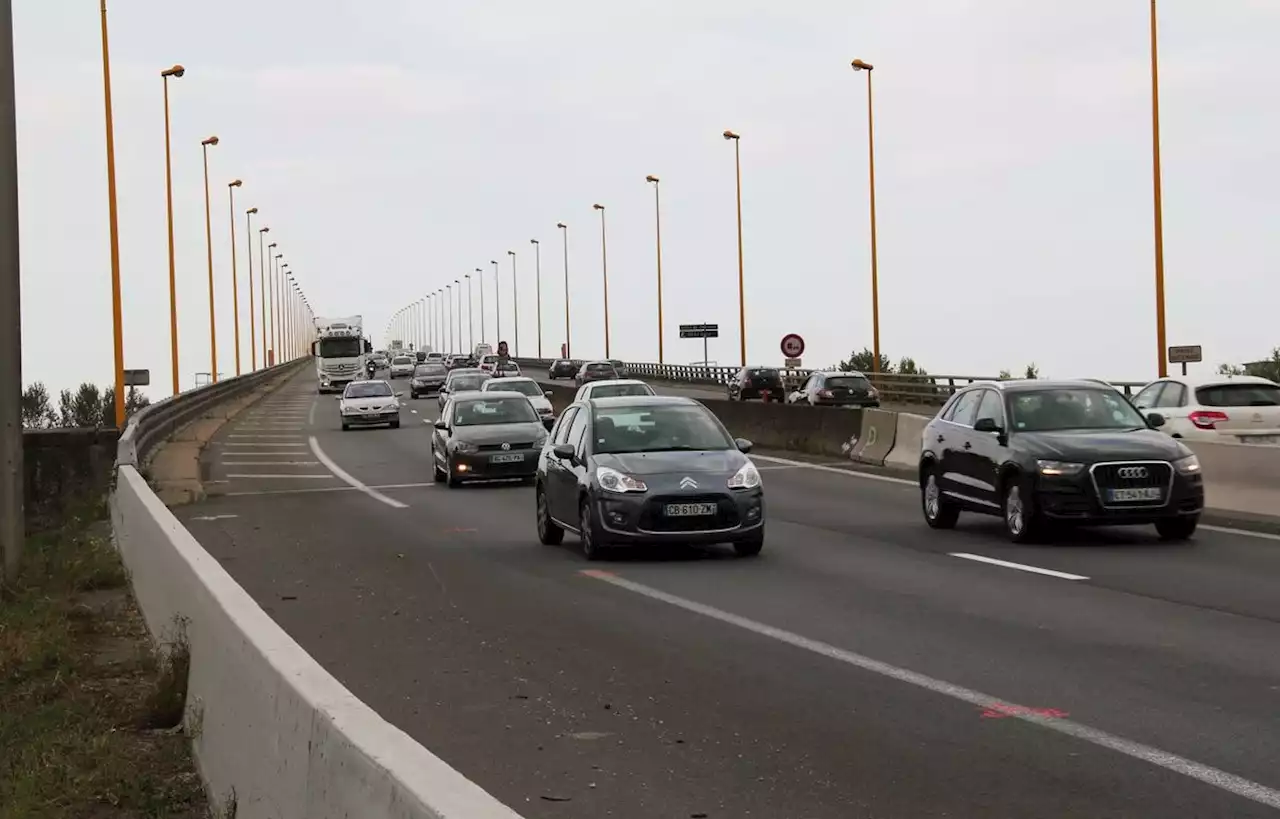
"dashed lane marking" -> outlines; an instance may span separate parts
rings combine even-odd
[[[278,474],[248,473],[228,473],[227,478],[244,479],[301,479],[324,480],[331,480],[336,479],[334,475],[298,474]]]
[[[1011,562],[969,553],[948,553],[953,557],[980,562],[992,565],[1073,581],[1088,580],[1088,577],[1064,572]]]

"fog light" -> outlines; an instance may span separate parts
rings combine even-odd
[[[469,465],[460,463],[456,465],[456,471],[461,472],[465,472],[469,471]]]
[[[610,522],[616,525],[625,525],[627,522],[627,517],[624,513],[616,511],[610,511],[608,514]]]
[[[747,514],[746,516],[748,521],[754,521],[759,519],[761,514],[761,509],[757,506],[753,506],[747,510]]]

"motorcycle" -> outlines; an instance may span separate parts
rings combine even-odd
[[[366,369],[368,374],[369,379],[374,379],[376,374],[376,364],[373,360],[369,360],[366,365]]]

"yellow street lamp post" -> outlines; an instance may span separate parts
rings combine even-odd
[[[269,299],[267,275],[267,266],[264,248],[264,236],[271,231],[267,225],[259,229],[259,251],[260,257],[259,274],[260,311],[262,346],[262,356],[265,368],[272,366],[268,355],[269,339],[267,313]]]
[[[206,213],[206,236],[208,271],[210,328],[211,358],[211,379],[215,384],[218,380],[216,328],[215,294],[211,225],[211,213],[208,164],[208,148],[219,144],[218,136],[212,136],[201,142],[204,167],[204,177]]]
[[[176,261],[173,198],[171,149],[171,128],[168,80],[172,77],[179,78],[185,75],[185,68],[180,65],[175,65],[161,72],[163,87],[165,138],[165,160],[169,277],[171,352],[172,390],[175,395],[180,392],[179,346],[178,333],[176,287]]]
[[[501,325],[501,308],[499,263],[495,260],[491,260],[490,264],[494,266],[495,282],[495,290],[494,295],[496,319],[496,330],[497,340],[500,344],[502,340]]]
[[[737,223],[739,304],[740,354],[741,366],[747,366],[746,353],[745,310],[743,241],[741,180],[740,159],[740,135],[730,130],[725,130],[723,134],[724,139],[733,142],[735,153],[735,167],[737,198]]]
[[[250,301],[249,308],[249,314],[251,326],[251,367],[253,371],[257,371],[257,345],[256,322],[256,309],[253,276],[252,253],[252,216],[258,213],[258,208],[254,207],[246,210],[246,232],[248,272],[249,294]]]
[[[1152,103],[1154,241],[1156,318],[1158,366],[1158,377],[1163,378],[1168,375],[1166,337],[1162,197],[1162,182],[1160,138],[1158,50],[1158,24],[1156,0],[1150,0],[1150,44]]]
[[[600,213],[601,228],[602,268],[604,315],[605,351],[606,359],[610,357],[610,323],[608,289],[605,205],[596,203],[592,208]]]
[[[124,355],[123,351],[121,274],[120,269],[118,219],[118,204],[116,186],[113,113],[106,0],[101,0],[100,6],[105,122],[105,140],[108,198],[109,234],[112,292],[113,344],[114,358],[114,399],[115,421],[117,428],[123,431],[125,419]]]
[[[514,331],[513,334],[512,353],[515,357],[519,358],[519,324],[518,307],[519,303],[516,252],[508,249],[507,253],[511,258],[513,283],[512,288],[513,316]]]
[[[880,336],[878,302],[878,258],[875,183],[873,95],[872,76],[874,66],[860,59],[856,59],[850,64],[854,71],[865,71],[867,78],[867,106],[868,142],[870,232],[873,348],[873,372],[879,373],[881,368]]]

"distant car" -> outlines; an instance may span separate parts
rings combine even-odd
[[[410,388],[410,397],[416,399],[421,395],[438,392],[445,382],[448,376],[448,371],[441,363],[428,361],[416,366],[413,372]]]
[[[342,431],[346,431],[355,426],[388,425],[392,428],[400,428],[400,404],[397,398],[403,393],[395,393],[390,384],[383,380],[361,380],[349,383],[338,398]]]
[[[401,377],[411,377],[415,367],[415,362],[413,357],[409,355],[398,355],[392,358],[390,366],[390,378],[393,379]]]
[[[626,396],[655,395],[655,390],[648,384],[640,380],[628,379],[615,379],[609,380],[595,381],[584,385],[579,388],[574,398],[574,403],[597,398],[604,398]]]
[[[828,406],[873,408],[881,406],[879,393],[864,374],[857,372],[813,372],[799,389],[787,397],[788,403],[801,404],[812,406]]]
[[[695,399],[675,396],[626,396],[573,404],[563,412],[539,458],[536,479],[536,520],[539,539],[550,546],[561,542],[566,530],[578,534],[584,555],[590,560],[600,559],[610,547],[680,543],[691,544],[731,543],[740,557],[759,555],[765,538],[765,502],[760,473],[746,454],[752,443],[732,437],[715,415]]]
[[[745,367],[727,381],[727,398],[731,401],[742,401],[755,399],[783,401],[787,397],[781,373],[777,368],[767,367]]]
[[[457,369],[449,372],[445,382],[438,392],[438,403],[441,409],[454,394],[472,391],[479,391],[483,384],[492,376],[477,369]]]
[[[571,379],[576,377],[579,367],[576,363],[569,359],[557,359],[552,362],[548,370],[548,379],[553,380],[561,378],[567,378]]]
[[[372,358],[376,369],[386,369],[389,365],[389,361],[384,354],[375,354]]]
[[[608,361],[593,361],[583,363],[575,378],[575,383],[580,387],[584,384],[601,380],[619,380],[619,375],[613,364]]]
[[[496,354],[486,354],[479,357],[476,366],[480,369],[486,372],[492,373],[495,369],[498,362],[499,358]]]
[[[414,353],[415,363],[422,363],[426,361],[427,357],[427,352],[419,350]]]
[[[510,358],[498,360],[494,368],[493,373],[496,377],[515,377],[521,375],[521,369],[518,363],[514,360]]]
[[[1001,516],[1009,539],[1020,544],[1040,538],[1054,524],[1091,525],[1154,525],[1162,540],[1185,540],[1194,534],[1204,503],[1204,488],[1199,459],[1181,442],[1157,431],[1166,421],[1154,411],[1145,418],[1117,389],[1092,381],[1018,380],[974,383],[953,395],[922,433],[919,477],[923,515],[931,528],[954,528],[961,510]]]
[[[538,466],[538,457],[549,435],[527,397],[520,392],[463,392],[449,400],[439,420],[435,423],[432,441],[433,478],[453,488],[468,480],[503,479],[518,478],[531,483]]]
[[[532,406],[548,428],[554,420],[554,410],[550,399],[551,393],[543,390],[542,386],[532,379],[525,377],[495,377],[485,382],[481,387],[482,392],[498,391],[503,392],[518,392],[527,396]]]
[[[1261,377],[1217,375],[1199,378],[1175,376],[1153,382],[1137,393],[1132,402],[1142,412],[1156,411],[1166,419],[1160,430],[1177,438],[1196,440],[1280,444],[1280,384]]]
[[[624,379],[629,377],[629,371],[625,363],[620,360],[614,359],[609,359],[608,362],[613,365],[617,374],[619,379]]]
[[[443,362],[445,357],[443,353],[439,352],[429,352],[427,355],[427,361],[438,361]]]

